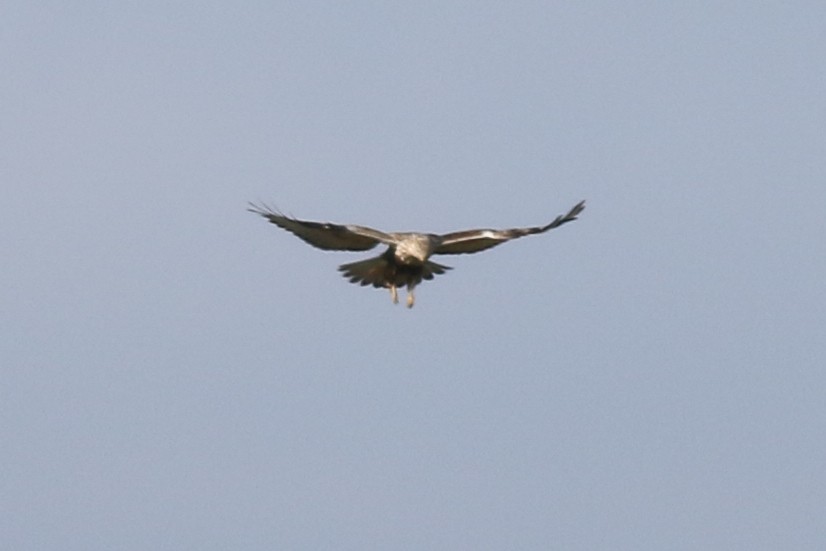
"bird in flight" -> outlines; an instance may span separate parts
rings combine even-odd
[[[441,234],[410,232],[399,232],[387,233],[364,226],[304,221],[287,216],[265,205],[250,204],[248,210],[262,216],[279,227],[290,232],[311,245],[322,250],[366,251],[380,244],[388,245],[387,250],[377,257],[342,265],[338,268],[351,283],[389,289],[393,303],[398,303],[398,288],[407,286],[407,307],[413,307],[415,299],[414,289],[423,280],[431,280],[436,275],[442,274],[452,268],[429,260],[432,255],[474,253],[488,249],[510,240],[529,235],[543,233],[576,219],[585,207],[585,201],[581,201],[566,214],[557,216],[553,221],[543,226],[499,230],[491,229],[477,229]]]

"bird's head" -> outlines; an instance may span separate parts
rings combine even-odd
[[[434,245],[432,240],[428,234],[407,233],[402,235],[395,248],[395,257],[400,263],[410,265],[422,265],[432,253],[434,249]]]

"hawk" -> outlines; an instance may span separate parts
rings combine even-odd
[[[407,307],[413,307],[415,299],[414,289],[423,280],[430,280],[452,268],[429,260],[432,255],[473,253],[489,249],[507,241],[529,235],[543,233],[576,219],[585,207],[585,201],[581,201],[568,212],[544,226],[498,230],[492,229],[475,229],[442,234],[407,232],[386,233],[369,227],[299,220],[285,215],[265,205],[261,206],[251,203],[248,210],[262,216],[279,227],[290,232],[311,245],[322,250],[366,251],[380,244],[387,245],[387,250],[377,257],[342,265],[338,268],[351,283],[389,289],[393,303],[398,303],[398,288],[407,286]]]

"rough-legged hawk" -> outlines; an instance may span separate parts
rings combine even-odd
[[[397,288],[407,286],[407,306],[412,307],[414,303],[414,288],[423,280],[430,280],[452,268],[429,261],[430,256],[436,254],[458,254],[479,252],[516,238],[548,231],[576,219],[586,206],[583,201],[573,207],[567,214],[559,216],[547,225],[534,227],[499,230],[489,229],[468,230],[439,235],[430,233],[402,232],[388,233],[362,226],[304,221],[286,216],[266,206],[259,206],[251,203],[249,210],[266,218],[272,223],[292,233],[313,246],[325,250],[363,251],[371,249],[380,243],[388,246],[387,250],[378,257],[342,265],[338,268],[352,283],[388,288],[394,303],[398,302]]]

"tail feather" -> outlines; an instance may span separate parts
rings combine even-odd
[[[351,283],[357,283],[363,286],[371,285],[377,288],[388,286],[384,283],[390,274],[390,266],[386,259],[381,256],[371,259],[342,265],[338,268]]]
[[[425,280],[432,280],[435,275],[439,275],[443,274],[448,270],[452,269],[451,267],[443,265],[430,261],[426,261],[424,265],[422,270],[422,274],[421,278]]]
[[[423,280],[432,280],[434,276],[442,274],[452,268],[429,261],[420,266],[414,266],[400,265],[395,262],[392,256],[382,255],[377,257],[352,263],[341,265],[338,270],[352,283],[357,283],[363,286],[371,285],[377,288],[396,286],[397,287],[408,285],[414,286]]]

